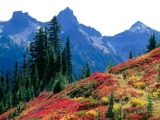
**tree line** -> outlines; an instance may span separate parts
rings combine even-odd
[[[45,27],[40,27],[36,32],[32,42],[30,44],[28,49],[29,55],[29,56],[24,55],[23,58],[23,63],[20,67],[16,61],[15,66],[13,73],[13,75],[5,74],[6,75],[2,74],[0,76],[0,114],[4,112],[6,110],[10,108],[18,106],[16,111],[15,109],[15,113],[10,114],[9,117],[12,117],[19,114],[25,107],[26,106],[26,102],[38,96],[40,92],[44,91],[44,90],[48,91],[52,91],[55,93],[57,93],[64,89],[66,85],[70,84],[74,81],[73,72],[72,58],[72,54],[70,46],[70,39],[69,35],[66,39],[66,43],[62,48],[62,40],[60,36],[61,28],[61,26],[56,16],[54,16],[49,23],[49,28]],[[87,62],[87,65],[83,67],[82,72],[82,78],[90,76],[91,72],[89,64]],[[21,106],[25,106],[23,108],[19,107]]]

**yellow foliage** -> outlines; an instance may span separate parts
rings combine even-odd
[[[130,99],[130,103],[132,107],[139,106],[146,106],[147,104],[147,102],[138,98],[131,97],[133,98]]]
[[[96,116],[98,115],[97,111],[93,110],[88,110],[90,111],[86,112],[87,115],[91,115]]]
[[[70,120],[75,116],[68,114],[66,115],[59,120]]]
[[[153,98],[158,98],[159,96],[159,92],[153,92],[152,94]]]
[[[137,82],[135,85],[136,87],[140,89],[144,89],[146,87],[146,83],[144,82]]]
[[[122,107],[118,104],[114,104],[113,109],[115,111],[119,111],[121,108]]]
[[[86,98],[82,97],[78,97],[76,98],[76,97],[72,99],[74,100],[84,100]]]
[[[101,98],[102,102],[108,102],[109,101],[108,97],[103,97]]]
[[[140,79],[140,77],[132,75],[133,76],[128,76],[127,79],[128,83],[132,83]]]
[[[122,106],[122,109],[130,108],[131,107],[130,104],[126,104]]]

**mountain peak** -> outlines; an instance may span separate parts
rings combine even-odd
[[[12,18],[8,21],[7,22],[3,29],[3,32],[9,34],[9,35],[13,35],[17,33],[19,33],[23,31],[28,27],[29,27],[31,23],[37,24],[41,22],[39,22],[34,18],[29,15],[28,12],[16,11],[14,13],[13,11]],[[13,30],[14,27],[14,32]]]
[[[35,23],[36,21],[37,23],[37,20],[29,15],[28,12],[24,12],[24,13],[21,11],[17,11],[13,12],[11,20],[18,21],[30,21]]]
[[[29,16],[28,13],[28,12],[23,13],[22,11],[15,11],[14,13],[13,11],[12,18],[13,19],[26,18]]]
[[[73,15],[73,11],[68,7],[67,7],[62,11],[65,12],[69,13]]]
[[[65,10],[60,11],[57,17],[61,25],[62,24],[63,24],[62,29],[64,31],[65,31],[71,28],[74,29],[78,28],[79,23],[75,15],[74,15],[72,10],[68,7],[64,9]]]
[[[133,24],[129,30],[129,31],[134,32],[141,32],[141,33],[145,32],[149,32],[150,30],[150,28],[143,23],[139,21],[137,21],[137,22]]]

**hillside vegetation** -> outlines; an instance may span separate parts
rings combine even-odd
[[[147,54],[131,59],[116,66],[110,68],[109,72],[103,73],[98,72],[94,73],[88,78],[83,79],[68,85],[64,90],[56,94],[52,92],[43,91],[38,97],[33,99],[26,103],[26,108],[19,115],[14,117],[15,120],[35,120],[39,119],[48,120],[105,120],[109,119],[121,120],[143,120],[147,119],[152,120],[160,120],[160,48],[156,48],[156,49]],[[0,120],[3,120],[13,114],[16,108],[7,111],[0,115]],[[109,110],[114,113],[114,118],[110,117],[110,118],[105,117]],[[111,95],[115,96],[114,97],[113,102],[113,108],[111,101]],[[18,108],[20,109],[24,106],[23,104]]]

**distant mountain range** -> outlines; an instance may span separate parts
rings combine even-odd
[[[115,48],[116,52],[126,60],[128,59],[129,55],[129,51],[132,51],[134,57],[139,56],[137,55],[146,53],[146,46],[149,42],[148,41],[150,37],[150,35],[154,32],[157,39],[157,42],[159,42],[160,38],[160,32],[153,29],[139,21],[136,22],[136,23],[132,25],[130,29],[126,30],[123,32],[111,37],[104,36],[102,41],[105,43],[106,42],[110,42],[111,45]]]
[[[102,36],[100,32],[93,28],[79,23],[76,17],[71,9],[67,7],[67,8],[59,12],[57,17],[62,27],[61,32],[61,36],[64,42],[69,34],[71,42],[71,48],[73,56],[72,59],[74,67],[75,74],[79,74],[83,65],[88,61],[92,68],[92,72],[97,71],[104,71],[107,66],[110,60],[113,64],[117,64],[127,59],[128,59],[129,51],[132,50],[133,56],[137,56],[140,53],[144,53],[146,50],[146,45],[148,42],[149,37],[152,32],[155,32],[156,37],[160,39],[160,32],[154,30],[140,22],[135,22],[130,29],[118,34],[114,36]],[[45,23],[38,21],[27,13],[23,13],[22,11],[17,11],[13,13],[11,20],[5,21],[0,21],[0,46],[2,46],[0,49],[0,54],[1,58],[0,63],[0,68],[13,67],[16,60],[21,61],[23,55],[26,51],[26,49],[31,41],[32,41],[36,31],[39,26],[48,26],[47,22]],[[3,65],[5,61],[6,65]],[[7,63],[11,63],[8,66]]]

